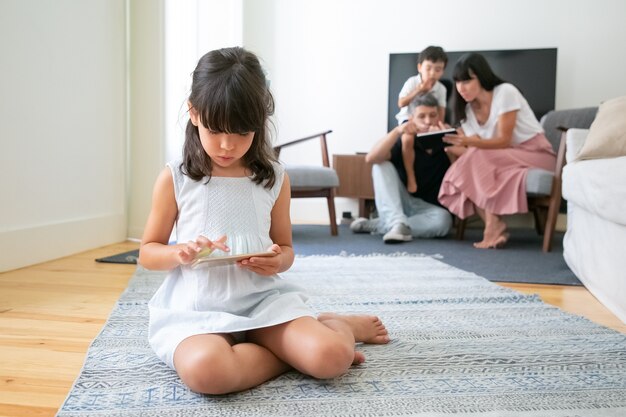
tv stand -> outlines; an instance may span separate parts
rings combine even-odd
[[[359,203],[359,217],[369,217],[374,208],[374,192],[371,171],[371,165],[365,162],[365,154],[357,154],[346,155],[338,154],[333,155],[333,166],[339,178],[339,187],[336,188],[335,195],[339,197],[356,198]]]

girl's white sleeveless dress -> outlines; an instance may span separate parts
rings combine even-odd
[[[149,302],[150,319],[149,330],[149,341],[156,355],[174,370],[173,358],[175,349],[181,341],[190,336],[209,333],[232,333],[279,324],[304,316],[316,316],[306,303],[307,298],[301,289],[277,276],[262,276],[234,265],[204,266],[199,267],[181,266],[171,270],[163,283]],[[273,244],[269,236],[271,212],[283,183],[284,169],[281,165],[275,164],[277,178],[273,187],[268,189],[256,184],[246,177],[216,177],[195,181],[182,173],[180,160],[167,164],[172,173],[178,210],[176,229],[177,242],[188,242],[202,235],[212,240],[226,234],[231,254],[265,251]]]

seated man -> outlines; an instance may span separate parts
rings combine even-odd
[[[388,244],[409,241],[414,237],[418,238],[441,237],[447,235],[452,225],[452,218],[449,212],[440,206],[437,199],[441,182],[450,162],[442,147],[438,149],[424,149],[416,139],[414,169],[418,190],[410,195],[406,188],[406,172],[403,164],[401,135],[410,135],[414,137],[417,133],[441,130],[445,128],[439,117],[438,102],[432,95],[428,94],[418,98],[417,106],[410,120],[392,130],[375,144],[366,157],[366,162],[373,164],[372,173],[376,207],[379,217],[375,219],[360,218],[351,223],[351,230],[356,233],[370,232],[383,234],[383,241]]]

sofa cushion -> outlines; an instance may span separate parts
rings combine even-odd
[[[626,96],[623,96],[603,102],[600,106],[596,117],[590,128],[590,131],[585,142],[576,159],[580,160],[600,158],[608,158],[626,156]]]
[[[565,199],[606,220],[626,226],[626,155],[625,157],[577,161],[567,164],[563,170],[562,192]]]
[[[568,129],[566,136],[566,162],[569,163],[574,161],[579,153],[583,146],[589,131],[588,129]]]

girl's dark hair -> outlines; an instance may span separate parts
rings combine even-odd
[[[193,109],[198,114],[200,123],[211,131],[229,133],[243,133],[254,132],[254,138],[250,149],[243,157],[244,164],[252,173],[251,179],[258,184],[265,182],[264,187],[271,188],[276,180],[273,164],[277,160],[270,143],[270,124],[269,117],[274,113],[274,101],[258,58],[252,53],[240,47],[233,47],[210,51],[200,59],[192,75],[191,93],[188,99]],[[205,177],[211,178],[212,162],[202,147],[197,127],[189,120],[186,129],[182,164],[183,172],[191,178],[198,181]]]
[[[505,82],[494,73],[484,56],[478,53],[468,53],[461,56],[456,63],[452,75],[454,82],[470,80],[472,74],[476,77],[483,88],[488,91],[492,91],[496,86]],[[467,102],[461,97],[456,87],[454,90],[454,107],[455,122],[458,123],[466,119],[466,106]]]

